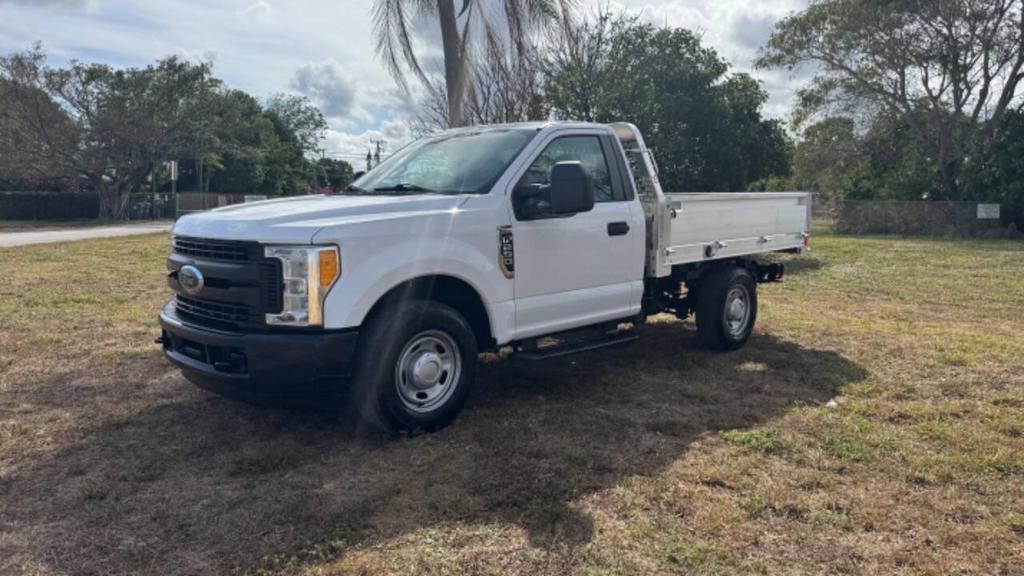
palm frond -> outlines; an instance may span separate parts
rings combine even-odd
[[[374,5],[373,16],[373,26],[376,39],[376,51],[383,60],[386,68],[403,90],[408,91],[408,85],[405,79],[405,67],[426,84],[430,83],[424,72],[414,51],[411,24],[413,10],[417,9],[422,11],[428,9],[428,3],[423,0],[416,2],[409,2],[402,0],[377,0]]]

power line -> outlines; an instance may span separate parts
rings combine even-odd
[[[337,158],[346,158],[365,159],[366,156],[365,153],[326,153],[326,157]],[[380,156],[381,159],[384,159],[390,156],[391,154],[382,153]]]

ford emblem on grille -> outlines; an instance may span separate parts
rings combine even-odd
[[[178,272],[178,281],[185,292],[194,295],[199,293],[203,288],[205,283],[204,278],[200,270],[196,267],[192,265],[185,265],[180,268]]]

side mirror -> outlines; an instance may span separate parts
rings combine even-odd
[[[556,216],[569,215],[592,210],[594,205],[594,189],[592,180],[582,165],[578,160],[570,162],[560,162],[554,165],[551,172],[551,179],[549,188],[551,212]]]
[[[549,185],[530,185],[518,187],[513,190],[513,207],[518,220],[529,220],[552,217],[562,217],[593,210],[594,196],[593,182],[580,162],[576,161],[558,162],[552,167]]]

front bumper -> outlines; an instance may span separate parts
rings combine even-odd
[[[161,343],[168,359],[180,368],[189,380],[200,387],[231,397],[257,403],[320,406],[329,400],[339,400],[344,397],[351,374],[359,333],[354,330],[303,332],[268,331],[264,332],[229,332],[189,324],[177,315],[174,301],[170,301],[160,312],[159,318],[162,329]]]

